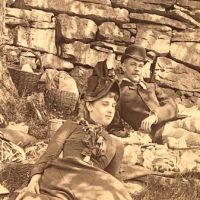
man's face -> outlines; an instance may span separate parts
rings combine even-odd
[[[115,112],[116,103],[115,96],[117,94],[113,93],[109,93],[109,94],[102,98],[92,103],[88,102],[87,107],[88,110],[90,114],[91,119],[97,123],[98,124],[102,124],[100,125],[106,126],[110,124],[114,116]]]
[[[123,65],[124,75],[127,78],[133,82],[134,82],[138,83],[141,79],[142,81],[142,69],[144,65],[144,62],[143,61],[139,61],[133,58],[128,58],[126,59],[125,59],[122,65]]]

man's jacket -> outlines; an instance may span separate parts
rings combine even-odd
[[[165,122],[173,120],[177,118],[178,110],[177,106],[174,100],[166,95],[156,84],[152,83],[140,82],[139,84],[135,85],[131,82],[127,80],[122,80],[120,84],[121,94],[119,105],[115,116],[109,128],[112,130],[121,126],[121,118],[130,125],[131,125],[133,129],[137,131],[140,127],[142,121],[147,117],[152,114],[156,115],[158,119],[157,124],[152,129],[159,129]]]

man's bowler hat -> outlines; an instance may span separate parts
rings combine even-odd
[[[121,58],[121,63],[123,63],[126,58],[133,58],[139,61],[146,62],[147,62],[146,56],[146,52],[145,48],[144,48],[141,46],[133,44],[134,45],[131,45],[126,48],[124,53]]]

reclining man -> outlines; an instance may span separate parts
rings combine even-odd
[[[115,128],[119,128],[119,124],[121,124],[121,118],[130,125],[131,125],[134,130],[149,133],[154,142],[160,143],[164,143],[168,141],[168,139],[172,137],[177,139],[183,137],[188,145],[200,145],[200,135],[196,133],[200,133],[200,127],[199,122],[196,118],[181,116],[179,116],[178,111],[177,105],[173,99],[168,97],[155,83],[148,83],[143,80],[142,73],[142,69],[146,62],[146,51],[143,47],[135,45],[131,45],[126,48],[125,52],[122,56],[121,60],[122,66],[124,73],[122,78],[120,81],[121,94],[121,98],[119,107],[118,112],[113,121],[109,129],[115,134]]]

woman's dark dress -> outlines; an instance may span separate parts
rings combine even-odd
[[[46,151],[36,164],[32,171],[32,176],[35,174],[43,174],[40,180],[40,195],[30,195],[39,200],[111,200],[131,200],[131,198],[121,182],[111,175],[116,175],[120,163],[123,155],[123,146],[113,138],[105,131],[102,132],[103,141],[103,153],[101,156],[92,158],[93,165],[83,161],[88,152],[87,143],[87,135],[82,126],[70,120],[68,120],[56,133],[51,140]],[[63,158],[58,158],[58,157],[63,149]],[[33,198],[27,197],[31,200]]]

